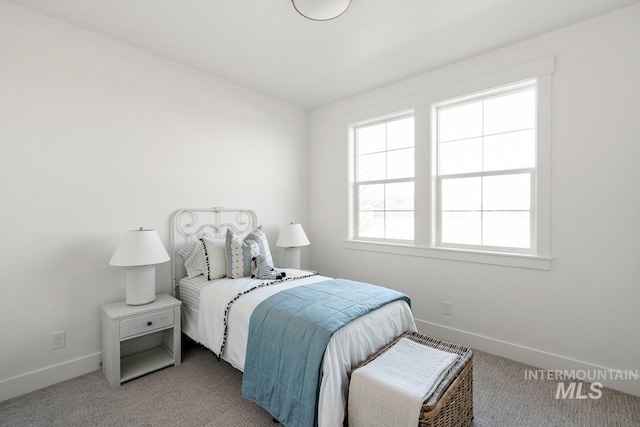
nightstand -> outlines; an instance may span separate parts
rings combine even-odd
[[[140,306],[127,305],[124,301],[102,305],[102,364],[103,370],[111,386],[118,387],[124,382],[165,367],[181,364],[181,332],[180,301],[166,294],[159,294],[153,302]]]

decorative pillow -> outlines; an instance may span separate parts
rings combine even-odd
[[[266,264],[273,266],[273,262],[269,246],[266,235],[263,230],[261,225],[257,227],[257,228],[245,237],[244,241],[251,246],[257,245],[260,255],[263,255]]]
[[[196,277],[200,275],[207,275],[207,267],[202,243],[199,241],[193,241],[186,244],[178,253],[182,256],[185,261],[184,263],[187,274],[189,278]]]
[[[210,280],[221,278],[226,276],[227,272],[226,253],[226,244],[225,239],[215,239],[201,238],[200,240],[204,252],[204,256],[206,263],[206,271],[207,279]]]
[[[231,231],[232,230],[227,229],[226,240],[225,244],[226,248],[226,258],[227,264],[226,273],[227,277],[234,279],[250,276],[252,268],[252,258],[260,254],[258,245],[254,243],[251,245],[247,244],[242,238]]]

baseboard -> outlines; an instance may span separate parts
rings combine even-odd
[[[0,381],[0,402],[15,397],[82,375],[95,371],[100,369],[101,356],[101,352],[93,354],[23,374]]]
[[[608,371],[625,371],[623,370],[610,368],[571,358],[504,341],[431,322],[416,319],[416,325],[421,333],[449,341],[456,342],[484,352],[503,357],[532,366],[539,369],[554,371],[559,370],[593,374]],[[595,380],[606,387],[640,397],[640,379],[634,379],[624,378],[616,379],[614,375],[606,375],[606,379],[601,377]],[[523,381],[527,374],[523,371]],[[637,374],[638,370],[632,372]]]
[[[422,320],[416,319],[416,325],[421,333],[454,342],[460,343],[478,350],[520,362],[540,369],[570,371],[610,371],[614,369],[512,343],[450,327]],[[10,378],[0,381],[0,402],[15,397],[70,379],[95,371],[100,369],[101,352],[93,354]],[[606,387],[640,397],[640,380],[608,379],[597,379]],[[526,376],[523,371],[523,381]]]

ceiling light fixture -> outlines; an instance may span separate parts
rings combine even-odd
[[[326,21],[334,19],[342,15],[349,7],[351,3],[351,0],[291,0],[294,7],[299,14],[308,19],[318,21]]]

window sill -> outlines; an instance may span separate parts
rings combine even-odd
[[[551,264],[552,258],[548,257],[514,254],[486,252],[451,249],[438,248],[400,244],[350,240],[344,240],[342,246],[346,249],[395,254],[400,255],[433,258],[466,262],[497,265],[520,268],[524,268],[542,270],[551,270]]]

